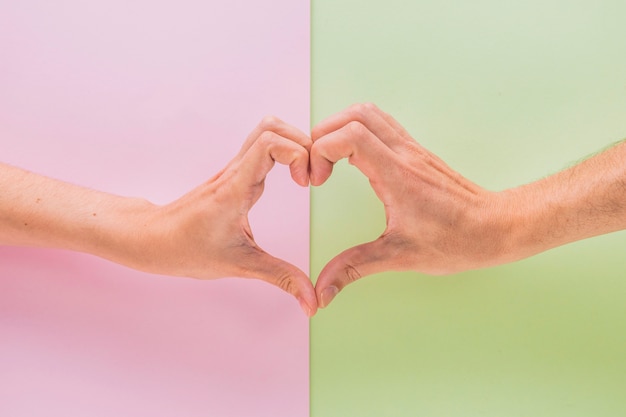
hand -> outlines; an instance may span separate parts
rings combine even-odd
[[[137,269],[153,273],[209,279],[229,276],[259,278],[279,287],[297,298],[306,314],[312,316],[317,311],[317,301],[314,289],[307,275],[295,266],[267,254],[255,243],[247,216],[249,211],[262,194],[266,175],[276,162],[289,165],[292,177],[299,185],[307,186],[309,182],[309,152],[312,142],[307,135],[277,119],[265,118],[249,136],[237,156],[221,171],[211,179],[171,204],[159,207],[143,199],[118,196],[48,178],[0,163],[0,244],[58,248],[89,253]]]
[[[137,268],[166,274],[207,279],[231,276],[257,278],[277,286],[297,298],[307,316],[312,316],[317,311],[317,300],[311,281],[305,273],[295,266],[268,254],[256,244],[248,220],[248,212],[262,194],[266,176],[276,162],[289,165],[292,178],[301,186],[309,186],[309,150],[312,142],[309,137],[297,129],[275,118],[270,117],[263,120],[249,136],[238,154],[226,167],[205,183],[171,204],[156,208],[149,223],[155,227],[149,233],[141,264]]]
[[[504,199],[500,194],[487,191],[467,180],[447,166],[444,162],[421,146],[390,116],[371,104],[353,106],[319,123],[312,131],[313,144],[310,156],[311,172],[310,179],[313,186],[322,185],[331,174],[334,163],[345,157],[367,176],[378,198],[383,202],[386,213],[386,229],[378,239],[346,250],[331,260],[320,273],[316,286],[318,305],[323,308],[348,284],[367,275],[389,270],[403,271],[410,270],[439,275],[492,265],[507,261],[505,237],[508,225],[503,207]]]

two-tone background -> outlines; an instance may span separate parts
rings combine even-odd
[[[626,136],[626,5],[619,1],[384,1],[325,0],[299,1],[82,1],[0,0],[0,160],[57,178],[117,194],[144,197],[160,204],[171,201],[213,175],[233,157],[247,134],[265,114],[273,114],[306,131],[319,120],[355,102],[372,101],[395,116],[424,145],[470,179],[493,191],[515,186],[555,172]],[[412,273],[384,273],[352,284],[309,323],[289,296],[260,281],[236,279],[205,282],[144,274],[85,255],[44,249],[0,248],[0,416],[314,416],[621,416],[626,414],[626,234],[617,233],[569,245],[512,265],[438,278]],[[265,193],[250,216],[257,241],[270,252],[311,271],[312,280],[331,257],[352,245],[376,238],[384,227],[384,212],[364,177],[353,167],[341,162],[327,184],[310,192],[293,184],[286,169],[278,166],[269,177]]]

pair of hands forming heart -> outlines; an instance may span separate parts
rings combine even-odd
[[[499,234],[507,224],[498,221],[498,194],[486,191],[450,169],[444,162],[422,147],[390,116],[371,104],[360,104],[351,107],[321,122],[313,129],[311,137],[276,118],[265,118],[251,133],[238,154],[226,167],[207,182],[176,201],[155,210],[152,224],[162,225],[151,251],[151,265],[134,265],[142,269],[207,279],[229,276],[259,278],[277,286],[296,297],[305,313],[312,317],[319,307],[325,307],[348,284],[364,276],[387,270],[411,270],[434,274],[449,273],[494,263],[501,253]],[[330,177],[334,163],[345,157],[366,175],[386,210],[387,228],[378,239],[346,250],[330,261],[321,272],[315,288],[306,274],[295,266],[266,253],[255,243],[248,220],[248,212],[262,194],[266,175],[276,162],[289,165],[292,178],[301,186],[320,186]]]
[[[0,244],[51,247],[87,252],[143,271],[205,279],[233,276],[259,278],[277,286],[296,297],[306,314],[312,317],[319,307],[325,307],[348,284],[364,276],[387,270],[410,270],[434,274],[443,274],[500,264],[524,258],[557,246],[596,235],[626,229],[626,142],[621,143],[566,170],[526,185],[496,193],[485,190],[469,181],[451,169],[440,159],[421,146],[390,116],[371,104],[353,106],[319,123],[309,136],[276,118],[267,118],[250,134],[237,156],[221,171],[208,181],[170,204],[159,206],[142,199],[116,196],[37,175],[0,163]],[[314,288],[306,274],[295,266],[267,254],[255,243],[248,220],[248,212],[262,194],[266,176],[276,162],[289,166],[293,179],[302,186],[323,184],[331,175],[334,163],[345,157],[366,176],[385,208],[387,224],[384,233],[376,240],[350,248],[333,258],[322,270]]]

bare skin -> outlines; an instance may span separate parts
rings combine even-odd
[[[323,121],[312,130],[313,144],[310,157],[312,186],[320,186],[330,177],[334,163],[345,157],[367,176],[376,194],[385,206],[387,227],[378,239],[346,250],[331,260],[321,272],[316,285],[319,307],[326,307],[345,286],[365,276],[388,270],[403,271],[409,270],[438,275],[487,267],[519,260],[567,243],[610,232],[626,229],[626,143],[621,143],[571,168],[536,182],[516,188],[499,192],[488,191],[468,180],[450,168],[439,158],[418,144],[398,122],[372,104],[357,104]]]
[[[398,122],[372,104],[359,104],[328,118],[314,128],[311,137],[275,118],[266,118],[249,136],[238,155],[221,171],[208,181],[170,204],[158,206],[142,199],[115,196],[50,179],[0,163],[0,244],[53,247],[90,253],[136,269],[162,274],[210,279],[231,276],[259,278],[279,287],[296,297],[305,313],[313,317],[318,307],[326,307],[346,285],[365,276],[388,270],[411,270],[437,275],[487,267],[519,260],[570,242],[626,228],[626,143],[621,143],[569,169],[531,184],[499,192],[488,191],[461,176],[436,156],[418,144]],[[290,166],[292,178],[302,186],[323,184],[331,174],[333,164],[345,157],[368,177],[374,190],[385,206],[387,227],[379,239],[346,250],[331,260],[322,271],[314,289],[305,273],[293,265],[269,255],[255,244],[247,217],[249,210],[261,196],[265,177],[276,162]]]
[[[248,137],[237,156],[223,169],[208,181],[170,204],[159,206],[142,199],[116,196],[51,179],[0,163],[0,244],[59,248],[89,253],[138,270],[168,275],[210,279],[233,276],[260,279],[277,286],[295,297],[306,314],[312,317],[318,307],[314,289],[307,275],[295,266],[268,254],[255,243],[248,220],[248,212],[263,193],[265,178],[276,162],[289,166],[292,178],[301,186],[309,186],[308,164],[311,141],[307,135],[275,118],[269,117],[263,120]]]

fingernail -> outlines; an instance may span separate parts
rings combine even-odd
[[[332,301],[339,291],[337,287],[333,286],[328,287],[322,291],[321,296],[321,307],[323,308],[329,305],[331,301]]]
[[[298,298],[298,303],[299,301],[300,306],[303,311],[307,316],[307,317],[311,317],[311,309],[306,302],[302,298]]]

